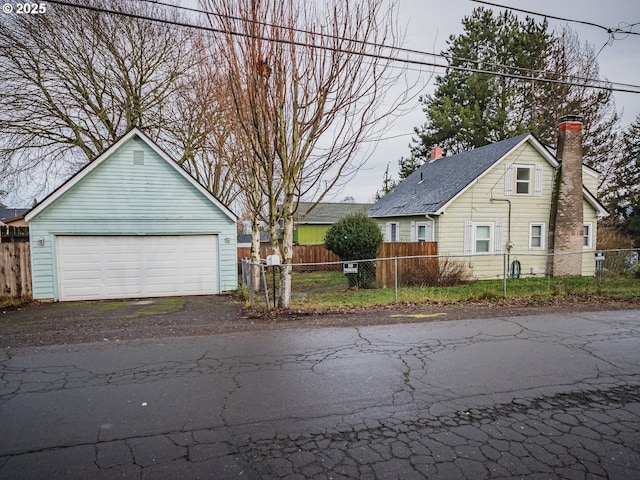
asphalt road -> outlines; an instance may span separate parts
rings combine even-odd
[[[615,311],[367,327],[295,329],[152,340],[3,350],[0,355],[0,479],[70,479],[133,478],[140,479],[239,478],[336,479],[577,478],[640,479],[640,310]]]

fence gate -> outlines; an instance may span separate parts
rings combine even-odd
[[[12,297],[16,298],[31,297],[32,293],[31,284],[31,274],[29,232],[28,227],[0,226],[0,297]]]

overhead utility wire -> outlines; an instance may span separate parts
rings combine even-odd
[[[241,32],[229,31],[171,20],[155,18],[142,15],[71,3],[61,0],[48,0],[49,3],[75,8],[110,14],[176,26],[203,30],[211,32],[258,39],[277,43],[281,43],[308,48],[312,48],[363,56],[380,60],[385,60],[398,63],[418,65],[475,73],[479,73],[509,78],[573,86],[578,84],[568,81],[505,73],[467,67],[459,67],[451,65],[443,65],[438,63],[408,59],[357,51],[351,51],[325,46],[319,46],[287,39],[276,39],[253,35]],[[577,86],[583,86],[596,89],[628,93],[640,93],[640,85],[627,85],[633,88],[612,87],[618,83],[592,79],[585,79],[585,83]],[[425,55],[431,55],[422,51],[421,53]]]
[[[398,47],[360,40],[338,37],[342,40],[346,40],[366,46],[370,46],[378,48],[384,48],[400,52],[420,55],[425,56],[440,57],[450,62],[454,61],[467,62],[478,65],[482,64],[483,66],[502,68],[527,74],[527,78],[531,80],[531,75],[536,75],[554,73],[548,71],[489,62],[454,56],[443,53],[428,52],[404,47]],[[210,15],[253,24],[265,27],[289,30],[297,33],[301,33],[320,37],[335,38],[337,37],[325,33],[283,26],[246,18],[222,14],[202,9],[167,3],[157,0],[138,0],[153,4],[201,14]],[[623,87],[627,87],[636,88],[638,85],[615,82],[606,82],[608,85],[613,84]],[[571,79],[576,82],[589,82],[594,80],[575,76],[571,76]],[[448,65],[441,68],[452,68]]]
[[[442,53],[428,52],[402,47],[398,47],[360,40],[334,36],[325,33],[283,26],[246,18],[218,13],[207,10],[168,3],[158,0],[138,0],[148,3],[196,13],[215,16],[271,28],[277,28],[320,37],[337,38],[366,46],[370,46],[378,48],[384,48],[397,51],[425,56],[440,57],[450,62],[453,61],[468,62],[473,64],[518,71],[527,74],[525,78],[530,81],[533,75],[542,75],[555,73],[547,70],[533,69],[459,57]],[[579,77],[572,74],[566,84],[572,85],[576,82],[581,82],[581,86],[587,83],[596,81],[602,83],[606,83],[605,89],[609,89],[612,84],[621,87],[640,88],[640,86],[633,84],[595,80],[585,77]],[[474,70],[478,73],[491,73],[497,75],[506,76],[509,74],[502,74],[497,72],[484,70]],[[464,71],[467,67],[457,67],[436,65],[442,68],[451,68]],[[534,80],[551,82],[554,80],[534,77]],[[436,66],[431,63],[426,66]],[[315,48],[325,48],[316,46]]]
[[[591,22],[573,19],[570,19],[556,16],[517,8],[512,6],[501,5],[483,0],[471,0],[474,2],[524,13],[531,15],[542,16],[548,18],[591,26],[605,30],[608,34],[622,33],[630,35],[640,35],[640,32],[635,32],[630,29],[637,24],[637,23],[629,25],[629,31],[618,28],[615,29]]]
[[[393,46],[367,41],[342,37],[337,37],[333,35],[298,28],[288,27],[261,21],[230,15],[222,14],[206,10],[163,2],[158,0],[138,0],[144,2],[196,13],[215,16],[271,28],[276,28],[289,31],[321,37],[332,38],[337,38],[341,40],[345,40],[365,46],[369,46],[394,50],[400,52],[422,55],[434,56],[447,59],[448,58],[445,54],[431,53],[409,48]]]

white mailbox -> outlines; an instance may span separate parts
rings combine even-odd
[[[274,254],[272,255],[268,255],[266,258],[266,262],[267,266],[277,266],[281,264],[280,258],[278,254]]]

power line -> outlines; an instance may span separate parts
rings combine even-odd
[[[547,14],[540,13],[509,6],[498,4],[484,0],[472,0],[474,2],[524,13],[531,15],[542,16],[546,18],[581,24],[605,30],[609,36],[608,40],[604,43],[592,60],[592,63],[596,61],[598,57],[607,46],[611,46],[615,40],[622,40],[626,38],[630,35],[640,35],[640,32],[634,32],[633,27],[640,24],[640,22],[638,22],[631,24],[621,21],[615,29],[591,22],[581,20],[565,18]],[[626,26],[625,30],[619,26],[624,23]],[[616,34],[622,34],[621,38],[616,38]]]
[[[442,58],[450,62],[454,61],[467,62],[478,65],[501,68],[520,72],[527,75],[526,79],[531,80],[531,75],[551,75],[554,73],[548,71],[495,63],[454,56],[442,53],[429,52],[401,47],[391,46],[383,44],[330,35],[325,33],[290,27],[286,27],[279,25],[230,15],[222,14],[198,8],[187,7],[182,5],[163,2],[159,0],[138,0],[153,4],[206,15],[211,15],[270,28],[276,28],[319,37],[333,38],[337,38],[365,46],[372,46],[378,48],[383,48],[406,53]],[[575,76],[570,76],[573,81],[582,83],[595,81],[601,83],[606,83],[606,89],[613,85],[634,88],[639,87],[638,85],[615,82],[605,82],[598,79],[592,79]],[[452,67],[450,63],[446,66],[440,65],[428,64],[427,66],[437,66],[443,68],[463,68],[461,67]],[[479,73],[494,72],[492,71],[477,71]],[[495,75],[500,75],[497,71]]]
[[[339,39],[345,40],[367,46],[373,46],[377,48],[385,48],[407,53],[444,58],[449,62],[453,60],[463,62],[469,62],[477,65],[481,64],[485,66],[503,68],[517,71],[530,75],[521,77],[511,77],[529,80],[531,80],[533,74],[540,75],[540,74],[547,75],[553,72],[494,63],[458,57],[440,53],[429,52],[401,47],[390,46],[378,43],[342,38]],[[164,2],[157,0],[140,0],[145,2],[163,6],[206,15],[212,15],[242,22],[255,24],[266,27],[290,30],[297,33],[301,33],[314,36],[334,38],[336,37],[324,33],[320,33],[308,30],[283,26],[235,16],[221,14],[202,9],[193,8]],[[638,85],[615,82],[604,81],[597,79],[582,78],[575,76],[569,77],[575,82],[581,82],[582,85],[589,82],[607,83],[602,88],[608,89],[615,84],[619,87],[640,88]],[[465,71],[474,71],[472,70],[465,70],[466,67],[454,67],[450,65],[445,66],[438,64],[427,64],[427,66],[445,68],[452,68]],[[507,76],[507,74],[486,70],[475,70],[474,73],[493,73],[497,75]],[[535,78],[533,80],[555,82],[555,80]],[[605,43],[598,53],[597,57],[606,44]],[[568,81],[567,85],[574,85]],[[592,85],[594,89],[602,87],[598,87]]]
[[[330,51],[339,52],[409,65],[416,65],[497,76],[521,80],[591,88],[603,90],[627,93],[640,93],[640,85],[624,84],[596,79],[581,79],[573,76],[574,81],[538,77],[534,77],[533,73],[553,73],[530,70],[531,76],[467,67],[463,67],[452,65],[444,65],[439,63],[372,53],[361,51],[351,51],[328,46],[320,46],[288,39],[271,38],[263,36],[258,36],[242,32],[229,31],[212,27],[192,24],[174,20],[156,18],[138,14],[118,11],[100,7],[72,3],[62,0],[47,0],[51,3],[68,7],[121,16],[180,27],[189,28],[227,35],[258,39],[271,42],[287,44],[307,48],[311,48]],[[434,56],[434,54],[415,50],[415,53],[427,56]],[[378,47],[393,49],[397,48],[384,45],[370,43]],[[575,83],[576,80],[585,80],[579,84]],[[443,54],[438,56],[446,58]]]
[[[592,22],[565,18],[552,15],[525,10],[510,6],[502,5],[483,0],[471,0],[474,2],[520,12],[531,15],[542,16],[546,18],[550,18],[555,20],[559,20],[573,23],[577,23],[602,29],[610,34],[621,33],[628,35],[640,35],[640,32],[635,32],[630,30],[636,25],[640,23],[629,24],[629,30],[623,30],[619,28],[614,29]]]

